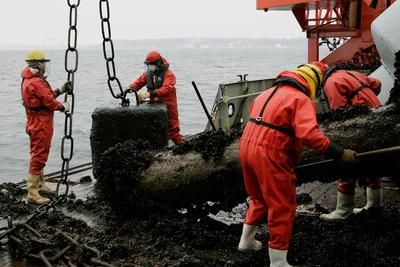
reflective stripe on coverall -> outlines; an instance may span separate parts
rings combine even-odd
[[[167,108],[168,124],[168,138],[172,140],[175,144],[179,144],[183,142],[182,136],[180,133],[177,102],[175,83],[176,83],[176,78],[172,71],[168,69],[168,70],[165,74],[163,83],[161,87],[157,89],[153,90],[148,90],[151,94],[150,101],[160,101],[166,104]],[[136,91],[147,85],[146,71],[140,76],[131,84],[131,88]],[[168,62],[163,58],[164,66]]]
[[[268,225],[270,234],[269,247],[275,249],[284,250],[288,249],[296,207],[296,194],[295,185],[296,177],[293,170],[303,149],[303,144],[310,147],[321,153],[325,153],[331,143],[329,139],[321,132],[317,123],[315,106],[306,94],[292,86],[283,84],[276,92],[263,112],[262,121],[293,130],[296,136],[291,136],[280,131],[250,122],[246,126],[240,142],[240,154],[246,190],[250,200],[249,207],[244,224],[257,225],[263,221],[268,211]],[[263,106],[273,89],[269,89],[257,97],[252,103],[250,109],[250,117],[258,117]],[[289,77],[294,79],[309,89],[304,79],[292,72],[284,71],[277,78]]]
[[[336,70],[330,75],[325,84],[324,89],[326,95],[331,109],[336,109],[347,105],[355,107],[354,106],[366,105],[370,108],[376,108],[382,105],[381,104],[377,96],[380,92],[381,88],[381,82],[377,79],[370,77],[368,77],[356,71]],[[345,193],[351,194],[355,193],[356,179],[339,179],[338,184],[338,192]],[[366,182],[369,187],[378,189],[382,188],[381,177],[374,177],[372,178],[366,178]],[[363,83],[366,87],[360,90],[355,94],[355,92]]]
[[[41,170],[45,167],[48,157],[50,149],[51,141],[53,134],[53,114],[55,110],[59,110],[63,108],[63,104],[54,99],[59,95],[55,95],[49,84],[43,79],[34,75],[28,66],[20,73],[23,80],[21,88],[22,99],[24,104],[27,118],[26,131],[30,138],[30,156],[31,156],[29,169],[29,173],[35,175],[40,175]]]

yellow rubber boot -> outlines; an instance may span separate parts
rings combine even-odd
[[[39,204],[39,205],[50,202],[50,199],[42,197],[38,192],[40,184],[40,179],[41,175],[35,175],[29,174],[27,181],[27,187],[28,191],[27,200],[28,203]]]
[[[55,194],[55,190],[52,189],[47,186],[44,179],[43,168],[41,171],[40,177],[40,181],[39,190],[40,192],[44,192],[50,194]]]

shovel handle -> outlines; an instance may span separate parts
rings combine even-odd
[[[376,150],[360,153],[356,153],[355,157],[356,159],[360,159],[367,158],[373,156],[382,155],[396,152],[400,152],[400,146],[397,146],[393,147]],[[296,169],[309,168],[307,167],[317,166],[329,163],[335,161],[332,159],[328,159],[330,160],[325,160],[311,163],[303,165],[296,167]]]
[[[384,154],[395,152],[400,152],[400,146],[397,146],[393,147],[376,150],[360,153],[356,153],[356,159],[360,159],[372,156]]]

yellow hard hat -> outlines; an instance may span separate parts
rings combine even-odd
[[[296,71],[301,72],[313,79],[317,84],[318,86],[320,85],[322,80],[323,80],[324,75],[318,66],[317,66],[313,64],[302,64],[304,65],[300,65]]]
[[[295,73],[296,73],[303,77],[307,82],[309,86],[310,97],[314,102],[317,92],[317,90],[319,87],[323,78],[323,74],[321,70],[315,65],[311,64],[303,64],[305,65],[301,65],[296,69]]]
[[[26,62],[32,62],[36,61],[47,62],[51,60],[45,58],[45,53],[41,50],[32,50],[27,54],[26,58]]]

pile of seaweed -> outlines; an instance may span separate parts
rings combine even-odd
[[[201,154],[202,158],[206,161],[211,160],[217,161],[221,159],[226,147],[230,144],[241,134],[240,131],[233,131],[226,133],[220,129],[220,130],[201,133],[200,135],[195,138],[188,140],[186,140],[181,144],[173,147],[172,150],[175,155],[184,154],[191,151],[195,151]]]
[[[179,180],[179,184],[168,191],[161,189],[154,194],[148,190],[144,190],[141,183],[146,177],[143,171],[147,169],[151,166],[152,162],[157,161],[159,157],[172,157],[194,151],[201,155],[204,161],[217,165],[222,158],[227,146],[237,139],[240,134],[236,131],[227,134],[220,130],[203,133],[195,137],[185,141],[183,144],[161,150],[153,150],[149,144],[140,140],[134,141],[128,141],[110,148],[99,157],[99,164],[96,172],[97,178],[96,189],[98,197],[111,204],[118,213],[124,213],[124,210],[134,207],[138,212],[148,209],[163,208],[160,206],[176,205],[180,205],[181,201],[176,202],[168,196],[172,194],[176,199],[178,195],[184,198],[195,195],[197,198],[190,197],[193,201],[201,197],[205,198],[212,197],[213,193],[202,188],[209,185],[216,192],[226,192],[228,195],[229,188],[226,189],[222,183],[227,179],[234,182],[230,174],[239,167],[222,167],[208,179],[204,179],[201,184],[196,185],[195,181],[183,181]],[[171,183],[176,183],[175,173],[166,174],[160,172],[160,179],[171,181]],[[232,192],[233,196],[238,194]],[[158,171],[163,172],[163,168]],[[161,183],[159,183],[153,186],[157,186]],[[186,168],[190,168],[186,164]]]
[[[79,210],[87,215],[93,214],[97,217],[96,224],[90,227],[84,221],[65,216],[58,208],[46,216],[39,217],[32,225],[43,236],[40,240],[27,234],[28,238],[18,250],[17,256],[28,264],[44,265],[39,259],[28,256],[31,254],[37,254],[44,249],[53,250],[45,255],[50,256],[71,244],[59,233],[67,234],[84,248],[94,248],[91,250],[83,251],[73,246],[66,254],[72,262],[85,266],[99,266],[89,260],[94,249],[100,251],[99,260],[118,266],[259,266],[269,266],[267,243],[270,234],[262,224],[256,237],[263,242],[263,248],[260,252],[242,253],[236,250],[242,230],[242,224],[227,225],[209,218],[208,214],[217,212],[223,203],[206,203],[196,206],[189,206],[185,209],[159,213],[150,210],[146,213],[129,214],[124,218],[116,217],[112,209],[103,203],[93,199],[85,201],[70,200],[67,205],[68,210],[73,211]],[[305,266],[400,266],[400,248],[397,244],[400,237],[400,224],[399,201],[393,201],[385,204],[382,208],[368,210],[356,215],[350,216],[347,220],[338,222],[325,222],[320,220],[317,214],[298,214],[295,219],[293,234],[290,244],[288,258],[290,264]],[[36,208],[23,202],[18,202],[19,208],[15,218],[25,215],[23,210]],[[309,200],[308,196],[298,196],[305,199]],[[4,203],[0,201],[1,209]]]
[[[104,200],[114,203],[124,202],[135,196],[135,186],[138,181],[138,175],[143,169],[147,169],[153,161],[156,151],[151,149],[151,147],[149,143],[139,140],[135,141],[129,140],[123,143],[119,143],[113,147],[110,148],[101,155],[96,173],[98,177],[98,179],[95,187],[98,194]]]
[[[351,62],[348,62],[340,64],[337,65],[338,68],[344,70],[354,70],[358,71],[363,70],[361,71],[366,71],[367,76],[368,75],[376,70],[381,66],[381,63],[378,59],[376,62],[368,64],[365,64],[357,65]]]
[[[7,218],[5,217],[11,216],[11,218],[15,218],[16,216],[21,214],[26,215],[31,213],[34,211],[34,207],[25,205],[20,205],[25,203],[15,196],[20,196],[26,193],[26,190],[15,184],[11,183],[4,183],[0,185],[0,217]]]
[[[363,115],[367,115],[371,112],[370,108],[366,105],[361,105],[359,106],[354,106],[356,107],[349,106],[341,107],[337,109],[333,110],[331,110],[325,113],[321,113],[317,114],[317,119],[319,123],[327,122],[342,121],[354,118]]]
[[[350,216],[347,220],[336,222],[324,222],[315,217],[305,216],[296,216],[293,232],[293,236],[290,246],[288,257],[289,261],[295,265],[314,266],[399,266],[400,262],[400,249],[395,243],[400,236],[400,215],[398,211],[399,202],[391,202],[386,204],[383,208],[376,208],[365,210],[359,214]]]

